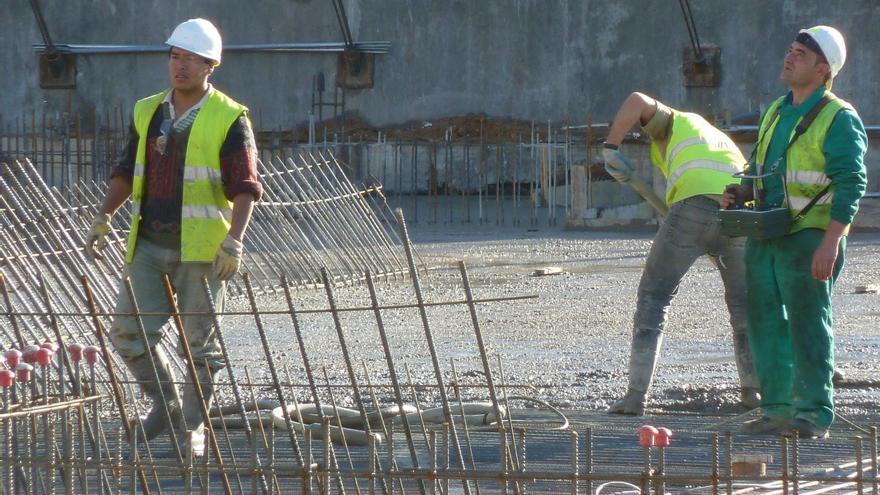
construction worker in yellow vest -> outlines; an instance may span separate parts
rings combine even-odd
[[[119,314],[132,313],[135,301],[140,312],[171,315],[160,277],[169,273],[177,293],[180,311],[206,314],[182,317],[198,377],[208,408],[212,401],[214,376],[226,365],[219,345],[202,280],[206,276],[216,310],[222,312],[227,280],[238,272],[243,250],[243,238],[256,200],[263,194],[256,172],[256,146],[246,108],[214,88],[207,80],[221,62],[222,40],[216,26],[204,19],[191,19],[177,26],[166,43],[170,46],[168,64],[171,88],[136,102],[129,142],[111,176],[108,192],[86,237],[86,252],[98,257],[111,229],[111,217],[130,196],[132,203],[131,227],[127,245],[125,274],[134,287],[134,302],[122,284],[115,312]],[[154,405],[141,421],[144,440],[152,439],[170,427],[179,428],[176,437],[180,445],[199,455],[203,452],[203,417],[191,377],[179,392],[170,362],[159,344],[168,316],[142,316],[147,343],[143,338],[136,318],[117,315],[108,331],[115,348]],[[194,431],[192,445],[185,444],[185,431]]]
[[[731,185],[725,195],[723,206],[758,200],[758,208],[787,208],[793,221],[787,233],[768,239],[749,238],[746,247],[746,268],[749,299],[749,337],[760,383],[762,417],[745,423],[741,432],[748,434],[775,434],[796,432],[802,438],[825,438],[834,418],[833,390],[834,350],[832,327],[832,289],[844,263],[847,232],[866,188],[866,172],[863,160],[867,147],[867,137],[861,120],[851,105],[829,92],[833,79],[845,64],[846,48],[842,34],[833,27],[817,26],[800,31],[785,55],[781,78],[791,91],[774,101],[762,118],[755,152],[749,164],[749,174],[774,174],[755,183],[747,178],[741,184]],[[754,198],[754,185],[758,185],[759,197]]]
[[[678,111],[644,94],[632,93],[621,106],[612,124],[603,150],[606,171],[619,182],[628,184],[633,178],[633,167],[619,148],[626,133],[638,122],[651,139],[651,160],[668,181],[665,202],[669,209],[652,244],[639,284],[630,355],[628,389],[625,395],[610,406],[609,413],[639,415],[644,413],[649,389],[658,359],[669,307],[683,277],[698,258],[704,255],[713,257],[722,279],[733,332],[733,348],[740,381],[740,402],[750,409],[758,405],[758,388],[746,334],[746,296],[743,257],[744,240],[721,235],[716,217],[722,195],[731,175],[743,169],[745,159],[731,139],[697,114]]]

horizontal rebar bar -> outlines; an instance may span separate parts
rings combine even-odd
[[[426,302],[420,306],[426,307],[437,307],[442,306],[465,305],[472,303],[487,303],[506,302],[537,299],[539,295],[527,295],[523,296],[515,296],[475,299],[471,301],[465,300],[459,300],[436,302]],[[393,304],[374,307],[342,307],[334,310],[338,312],[367,312],[375,309],[384,310],[419,308],[418,304]],[[24,316],[49,316],[88,317],[93,315],[87,312],[66,312],[62,311],[48,312],[24,312],[16,311],[13,315]],[[254,312],[240,311],[225,311],[210,314],[220,316],[252,316]],[[319,309],[306,309],[296,310],[301,314],[319,314],[330,313],[335,311],[326,307]],[[260,310],[260,315],[288,315],[290,310]],[[118,316],[132,316],[132,313],[98,312],[97,316],[105,317]],[[146,311],[137,313],[141,316],[167,316],[171,313],[163,312],[150,312]],[[204,316],[209,314],[205,312],[187,312],[174,313],[183,316]],[[0,311],[0,315],[10,315]]]

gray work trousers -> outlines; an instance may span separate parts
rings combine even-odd
[[[140,236],[137,241],[135,255],[132,262],[126,264],[124,274],[131,280],[138,308],[141,313],[162,313],[155,316],[145,316],[141,318],[150,348],[161,341],[163,325],[168,322],[172,311],[167,299],[162,279],[168,273],[175,288],[180,312],[203,312],[207,314],[182,317],[184,327],[195,365],[203,365],[206,360],[212,369],[222,369],[225,365],[212,317],[208,314],[209,308],[202,280],[203,275],[207,277],[216,311],[223,312],[226,284],[214,276],[211,263],[181,262],[179,250],[162,246]],[[131,316],[116,316],[109,331],[109,336],[117,351],[125,359],[132,359],[146,352],[136,317]],[[115,313],[133,313],[133,305],[123,282],[120,287]],[[177,353],[183,357],[183,348],[178,342]]]
[[[707,254],[715,259],[724,285],[726,305],[729,311],[733,334],[735,356],[742,387],[758,387],[747,339],[747,303],[744,258],[745,238],[734,238],[721,235],[717,215],[720,204],[708,196],[695,196],[678,202],[672,205],[652,244],[638,290],[637,306],[634,319],[634,339],[633,352],[637,351],[637,343],[641,335],[662,335],[666,323],[668,310],[683,277],[698,258]],[[655,352],[659,352],[659,341],[657,347]]]

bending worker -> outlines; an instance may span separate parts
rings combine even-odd
[[[832,288],[843,266],[847,231],[858,209],[858,203],[866,188],[866,172],[863,161],[868,142],[862,122],[853,107],[830,92],[831,83],[844,64],[846,53],[844,39],[838,30],[823,25],[800,31],[784,59],[781,79],[791,90],[773,103],[762,117],[755,154],[749,165],[749,172],[779,173],[761,180],[762,201],[773,208],[787,205],[793,220],[787,234],[766,240],[747,239],[746,264],[749,299],[749,335],[761,388],[763,417],[744,424],[744,434],[777,434],[796,430],[801,437],[825,437],[834,417],[832,374],[834,367],[832,323]],[[745,179],[742,184],[729,187],[723,205],[753,201],[752,182]]]
[[[728,137],[697,114],[681,112],[640,93],[632,93],[618,110],[604,146],[605,168],[618,182],[629,183],[635,170],[618,148],[624,136],[638,122],[651,139],[651,159],[667,179],[666,201],[668,212],[653,242],[639,284],[629,364],[629,385],[625,396],[611,405],[610,413],[637,415],[643,414],[662,342],[668,309],[683,277],[698,258],[706,254],[715,258],[725,289],[725,297],[733,330],[735,359],[739,374],[741,403],[750,408],[758,406],[758,390],[746,334],[746,300],[743,259],[744,239],[720,235],[717,214],[724,189],[732,174],[740,171],[746,161],[735,144]]]
[[[212,23],[203,19],[191,19],[177,26],[166,43],[170,46],[168,65],[171,87],[135,103],[129,141],[119,164],[112,171],[108,192],[86,238],[86,251],[93,256],[105,246],[112,214],[131,196],[132,216],[124,276],[130,278],[140,312],[172,313],[163,290],[162,275],[169,274],[176,289],[181,312],[207,312],[209,308],[201,278],[207,277],[217,311],[222,311],[227,281],[238,271],[243,249],[242,240],[255,203],[263,192],[256,173],[256,146],[246,108],[216,89],[207,81],[221,61],[222,45],[220,34]],[[135,317],[116,316],[108,333],[117,351],[154,405],[142,421],[144,436],[150,440],[171,426],[180,427],[179,440],[188,429],[195,432],[191,446],[197,456],[203,447],[203,417],[190,377],[179,395],[171,365],[160,344],[161,330],[169,316],[142,317],[149,344],[145,346]],[[197,373],[208,407],[213,397],[213,378],[225,365],[211,315],[183,316],[184,325]],[[132,304],[123,284],[118,297],[115,313],[132,313]],[[152,361],[155,362],[160,383],[157,387]]]

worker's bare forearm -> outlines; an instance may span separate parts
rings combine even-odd
[[[107,193],[100,208],[100,212],[112,216],[119,208],[130,196],[132,192],[131,184],[125,179],[117,176],[111,179]]]
[[[254,196],[249,193],[242,193],[237,195],[233,198],[232,219],[230,230],[228,234],[231,237],[239,241],[242,241],[253,212],[254,204]]]
[[[624,102],[619,109],[609,130],[606,143],[614,145],[620,145],[626,135],[636,124],[647,122],[653,117],[656,110],[656,105],[653,99],[641,93],[632,93]]]
[[[835,220],[831,220],[826,230],[824,235],[823,242],[833,243],[835,244],[839,243],[840,239],[844,236],[849,226]]]

